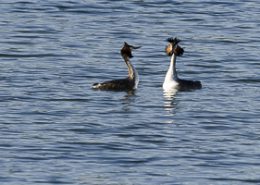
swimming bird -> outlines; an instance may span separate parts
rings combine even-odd
[[[131,59],[133,57],[132,52],[133,49],[137,49],[141,47],[137,47],[130,45],[126,42],[124,42],[124,44],[121,50],[121,55],[125,62],[128,68],[128,75],[126,78],[122,79],[118,79],[107,81],[100,83],[94,83],[92,87],[94,89],[105,90],[124,91],[129,91],[137,89],[139,81],[139,78],[137,70],[134,67],[130,61],[130,57]]]
[[[164,83],[163,84],[163,88],[165,91],[175,89],[182,91],[186,91],[195,89],[199,89],[202,88],[202,85],[200,81],[198,81],[186,80],[178,78],[176,67],[176,60],[178,56],[182,56],[184,52],[184,49],[178,45],[180,41],[179,39],[175,38],[169,38],[166,40],[170,43],[166,46],[165,51],[169,57],[170,56],[171,56],[170,65],[165,77]]]

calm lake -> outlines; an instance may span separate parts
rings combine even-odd
[[[260,64],[259,60],[260,48],[260,4],[258,0],[243,1],[239,0],[233,2],[225,0],[214,1],[204,0],[193,1],[149,0],[114,1],[102,0],[1,0],[0,7],[0,185],[66,184],[107,185],[148,185],[256,184],[260,183]],[[188,92],[164,93],[162,86],[171,59],[164,52],[167,37],[177,37],[182,40],[181,45],[185,50],[185,54],[177,59],[177,69],[180,78],[202,81],[203,89]],[[95,91],[90,88],[93,83],[113,79],[124,78],[127,74],[127,68],[119,53],[124,41],[141,48],[133,52],[134,57],[132,61],[140,76],[139,88],[134,92]]]

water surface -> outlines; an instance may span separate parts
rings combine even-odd
[[[177,1],[161,0],[156,2],[147,0],[118,1],[70,1],[2,0],[0,8],[0,103],[0,180],[1,184],[107,184],[111,185],[128,184],[155,184],[256,184],[260,182],[259,174],[260,168],[260,119],[259,114],[260,110],[259,35],[260,10],[258,0],[233,2],[221,1],[214,2],[208,1]],[[165,94],[161,86],[171,58],[164,55],[165,39],[171,36],[179,36],[185,49],[184,56],[178,59],[178,71],[181,78],[198,80],[202,81],[203,89],[189,92],[179,92],[175,94]],[[133,62],[140,75],[140,86],[134,93],[94,91],[90,88],[92,83],[124,77],[127,72],[126,67],[120,56],[120,50],[124,41],[143,47],[134,52]]]

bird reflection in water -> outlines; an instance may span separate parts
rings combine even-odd
[[[122,101],[123,108],[122,108],[124,112],[130,112],[130,107],[131,103],[135,100],[134,96],[135,98],[135,90],[130,90],[126,92],[127,94],[123,96],[121,101]]]
[[[164,108],[167,112],[172,113],[174,113],[176,107],[175,96],[178,91],[177,89],[170,89],[172,90],[168,90],[163,92],[164,98]]]

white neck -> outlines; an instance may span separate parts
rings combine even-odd
[[[172,54],[171,58],[170,65],[166,74],[163,86],[164,89],[166,89],[174,87],[178,84],[177,82],[178,78],[176,68],[176,58],[177,58],[175,54]]]
[[[137,71],[134,67],[133,65],[133,68],[135,76],[135,85],[134,89],[137,89],[139,82],[139,76]]]
[[[176,66],[176,58],[177,58],[175,54],[172,54],[169,68],[166,75],[165,79],[172,79],[176,80],[178,79],[177,75]]]
[[[132,64],[128,58],[125,60],[125,61],[128,67],[128,76],[129,78],[134,80],[135,82],[134,90],[135,88],[136,90],[139,83],[139,76],[137,71]]]

